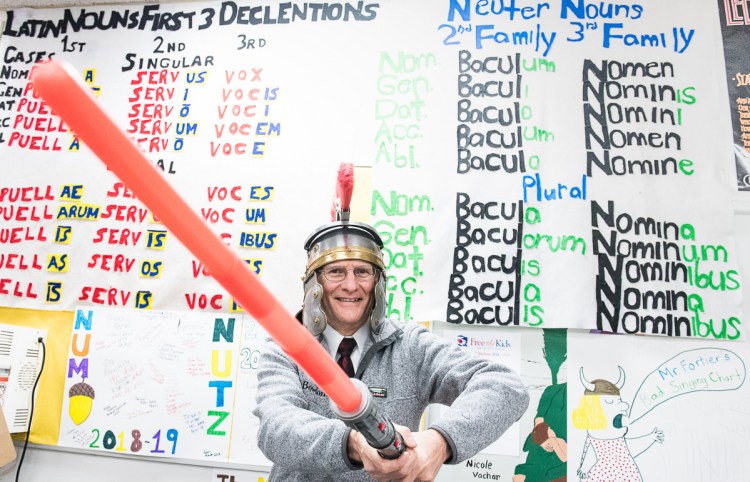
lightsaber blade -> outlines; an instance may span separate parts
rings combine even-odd
[[[136,195],[206,268],[209,273],[266,331],[282,348],[316,383],[338,409],[337,413],[346,423],[362,432],[370,444],[381,452],[384,457],[395,458],[404,450],[403,441],[389,419],[379,411],[368,390],[359,389],[346,375],[311,334],[289,314],[244,262],[219,239],[169,184],[161,174],[115,124],[99,105],[93,93],[68,66],[55,60],[34,65],[31,75],[32,87],[52,109],[75,133]]]
[[[205,266],[207,270],[268,333],[298,365],[304,369],[318,385],[343,411],[353,411],[360,405],[361,394],[313,336],[289,314],[244,262],[227,246],[187,204],[137,148],[102,110],[92,92],[67,66],[55,61],[35,65],[31,77],[33,88],[101,160]]]

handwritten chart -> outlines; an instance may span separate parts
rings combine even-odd
[[[722,339],[744,339],[741,311],[742,288],[733,233],[731,197],[736,188],[720,19],[721,2],[496,2],[457,0],[412,2],[276,3],[253,6],[224,2],[10,11],[0,45],[0,149],[4,175],[0,188],[0,305],[67,311],[77,306],[229,313],[241,310],[207,272],[39,99],[27,77],[36,60],[66,59],[95,91],[107,111],[219,236],[241,255],[291,312],[298,310],[302,293],[288,285],[302,273],[304,238],[328,219],[338,163],[354,162],[364,173],[369,210],[355,215],[373,223],[385,242],[389,316],[399,320],[441,320],[458,324],[584,329],[605,332]]]

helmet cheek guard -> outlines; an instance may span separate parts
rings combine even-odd
[[[317,276],[314,275],[307,278],[304,284],[304,297],[302,313],[302,317],[304,325],[312,334],[316,336],[323,332],[327,325],[327,317],[321,306],[321,301],[323,297],[323,288],[317,280]]]
[[[368,262],[380,270],[373,292],[374,303],[369,318],[370,325],[373,332],[379,333],[386,311],[386,280],[382,250],[383,244],[381,238],[371,226],[360,222],[339,221],[317,228],[305,241],[305,249],[308,254],[307,268],[304,278],[304,297],[302,315],[304,325],[314,335],[320,335],[327,325],[327,317],[321,304],[323,297],[323,288],[317,279],[317,270],[334,261],[347,260],[359,260]]]
[[[383,272],[379,273],[379,278],[377,283],[375,286],[373,295],[374,299],[374,303],[372,312],[370,316],[370,323],[371,329],[376,335],[380,332],[383,320],[385,319],[387,306],[385,294],[386,294],[386,278],[384,270]]]

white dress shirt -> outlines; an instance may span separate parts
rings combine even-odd
[[[350,356],[351,358],[355,373],[363,354],[371,344],[371,340],[370,327],[369,323],[365,323],[359,330],[351,336],[356,340],[357,344]],[[332,358],[337,361],[338,355],[337,353],[339,345],[344,336],[339,333],[329,325],[328,325],[322,334],[326,342],[328,351]]]

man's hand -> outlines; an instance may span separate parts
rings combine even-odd
[[[417,459],[412,450],[417,446],[412,432],[406,427],[395,425],[395,429],[402,435],[406,448],[399,458],[392,460],[383,459],[376,450],[370,446],[362,435],[354,430],[350,431],[347,447],[347,452],[350,460],[362,463],[366,472],[373,478],[379,482],[397,481],[412,482],[417,482],[416,474],[417,470],[416,463]]]
[[[429,429],[425,431],[412,434],[417,444],[413,452],[417,459],[416,469],[417,471],[415,480],[422,482],[433,482],[443,464],[451,455],[447,442],[441,434],[435,430]]]
[[[442,465],[451,456],[447,443],[441,434],[434,430],[427,430],[423,432],[413,433],[406,427],[395,425],[396,430],[403,436],[407,449],[398,459],[392,460],[383,459],[366,441],[362,435],[355,431],[350,432],[348,444],[348,455],[351,460],[362,463],[369,475],[379,482],[393,481],[414,482],[429,482],[433,481]]]

